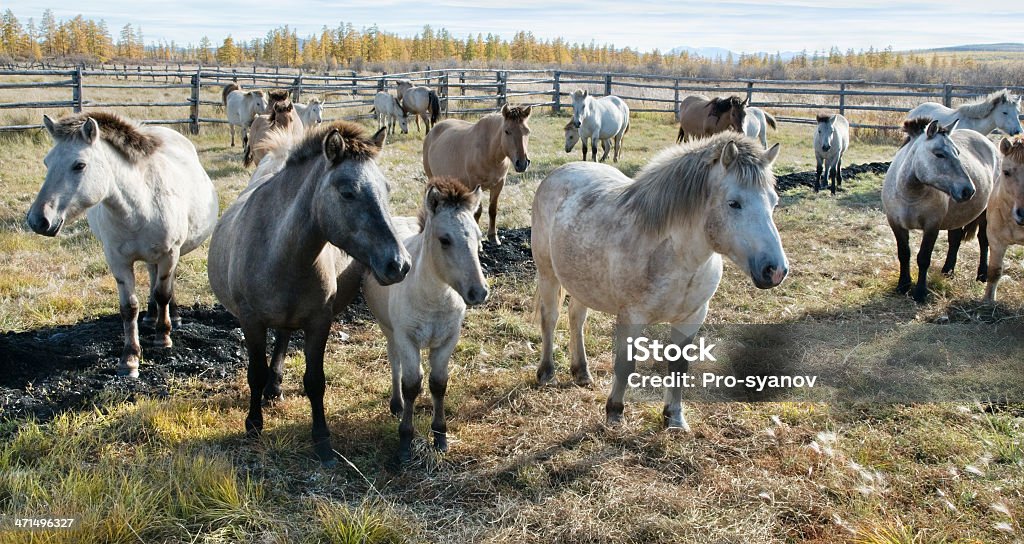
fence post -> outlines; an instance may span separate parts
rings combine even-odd
[[[497,71],[497,81],[496,92],[497,96],[496,101],[498,110],[507,103],[507,72],[503,71]]]
[[[302,74],[301,71],[293,81],[292,100],[295,103],[300,103],[301,96],[302,90]]]
[[[460,87],[460,95],[464,96],[466,93],[465,82],[466,84],[466,72],[461,70],[459,79]]]
[[[385,78],[381,77],[378,81],[378,86],[377,84],[378,93],[379,91],[383,91],[385,90],[386,82]]]
[[[255,64],[253,67],[253,72],[252,81],[253,85],[256,85],[256,80],[257,68]]]
[[[846,89],[846,83],[840,83],[839,98],[839,112],[841,115],[845,115],[846,107],[845,109]]]
[[[83,102],[83,71],[81,65],[78,65],[72,77],[73,84],[72,93],[73,110],[76,114],[82,112]]]
[[[553,75],[553,84],[552,97],[553,101],[552,112],[556,114],[560,112],[561,106],[561,98],[560,81],[561,71],[555,71]]]
[[[190,133],[194,135],[198,135],[200,126],[199,115],[201,77],[198,68],[196,73],[192,75],[191,82],[190,129]]]
[[[746,96],[746,101],[748,106],[752,105],[752,100],[753,88],[754,84],[753,81],[748,81],[746,87],[747,87]]]
[[[355,70],[351,70],[352,86],[352,95],[357,95],[358,93],[357,84],[357,78],[356,80],[357,75]]]
[[[441,109],[443,114],[447,117],[448,113],[449,80],[449,76],[447,71],[443,73],[441,86],[442,90],[443,98],[441,101]]]
[[[947,107],[951,107],[952,91],[952,85],[948,83],[944,83],[943,92],[943,105]]]
[[[680,110],[681,106],[680,99],[680,80],[675,78],[674,83],[674,105],[675,119],[678,121],[680,117]]]
[[[609,73],[605,76],[604,91],[604,95],[607,96],[612,94],[611,89],[612,91],[612,77]]]

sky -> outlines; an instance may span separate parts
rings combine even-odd
[[[23,24],[32,16],[38,21],[47,6],[62,20],[79,14],[92,19],[105,19],[113,35],[127,22],[142,28],[146,43],[173,40],[179,44],[198,43],[205,34],[216,44],[230,33],[236,41],[265,36],[268,30],[286,24],[297,30],[300,37],[319,32],[322,26],[336,27],[340,20],[360,28],[376,24],[383,30],[408,37],[420,31],[424,24],[446,28],[456,36],[494,33],[508,39],[518,30],[528,30],[543,39],[562,37],[570,41],[606,43],[647,51],[657,48],[665,52],[677,46],[719,47],[738,52],[766,52],[828,49],[832,46],[857,49],[893,47],[897,50],[918,49],[964,44],[1024,41],[1024,2],[976,0],[883,1],[870,0],[849,5],[813,0],[781,0],[774,2],[755,2],[590,0],[586,2],[550,0],[518,0],[482,6],[480,1],[452,0],[348,0],[342,3],[317,0],[175,0],[169,3],[122,0],[81,0],[55,3],[36,0],[4,0],[0,9],[11,9]]]

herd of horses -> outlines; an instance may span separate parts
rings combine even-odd
[[[529,168],[530,107],[507,105],[475,122],[438,118],[438,97],[432,90],[401,81],[398,98],[381,92],[374,101],[380,127],[373,135],[351,121],[321,121],[322,101],[313,101],[300,110],[284,92],[246,91],[231,83],[222,91],[234,143],[234,126],[241,127],[245,160],[256,167],[247,186],[219,218],[217,194],[190,140],[170,128],[144,126],[111,113],[88,112],[43,122],[55,144],[45,158],[46,178],[26,217],[34,232],[53,237],[83,213],[100,242],[117,285],[125,340],[117,372],[137,377],[141,353],[133,263],[143,261],[149,269],[151,290],[147,318],[153,320],[157,344],[169,347],[177,314],[173,283],[179,259],[209,238],[208,277],[215,296],[240,322],[248,357],[249,408],[244,427],[255,436],[263,430],[263,406],[280,398],[286,349],[294,331],[304,331],[304,390],[311,403],[314,452],[328,466],[336,462],[324,411],[324,354],[333,318],[361,292],[386,336],[392,375],[391,411],[399,417],[400,459],[412,458],[413,405],[422,388],[421,350],[429,350],[429,387],[434,406],[433,447],[447,450],[444,404],[450,357],[456,346],[467,307],[483,304],[490,293],[478,257],[484,246],[479,225],[484,191],[490,191],[488,240],[497,245],[496,204],[510,168],[522,173]],[[629,123],[629,108],[619,97],[594,97],[580,89],[572,94],[573,116],[565,127],[566,153],[581,141],[584,161],[558,166],[539,184],[532,204],[531,245],[537,276],[535,307],[543,339],[536,380],[544,385],[555,378],[553,334],[565,296],[569,294],[570,368],[575,384],[591,384],[583,333],[589,309],[614,314],[619,332],[631,325],[671,323],[675,343],[688,344],[704,322],[727,257],[761,290],[780,286],[790,269],[772,214],[778,202],[772,166],[781,151],[778,143],[768,148],[765,132],[776,119],[737,97],[685,99],[680,112],[679,143],[660,152],[632,178],[604,162],[613,146],[617,162]],[[977,235],[983,250],[977,278],[988,283],[984,298],[994,300],[1007,245],[1024,243],[1024,146],[1019,119],[1020,100],[1004,90],[955,109],[926,103],[913,110],[904,125],[906,138],[893,159],[882,186],[882,205],[897,242],[900,293],[911,290],[909,230],[923,230],[914,300],[927,297],[926,274],[939,230],[948,230],[950,246],[943,272],[952,273],[960,243]],[[428,181],[417,217],[391,217],[388,204],[389,181],[376,162],[396,121],[405,129],[407,111],[424,120],[423,167]],[[818,116],[814,141],[819,187],[823,171],[834,192],[841,188],[842,155],[849,147],[849,122],[839,114]],[[635,368],[619,338],[606,414],[609,425],[622,421],[626,378]],[[687,430],[679,387],[665,389],[664,425]],[[987,136],[995,128],[1009,134],[996,145]],[[683,362],[669,364],[669,373],[687,370]]]

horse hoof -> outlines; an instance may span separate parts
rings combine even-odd
[[[169,334],[167,335],[157,336],[155,339],[155,343],[156,347],[169,348],[173,347],[173,342]]]
[[[537,369],[537,380],[539,385],[548,385],[553,381],[555,373],[553,366],[549,367],[542,366]]]
[[[500,238],[496,235],[492,236],[488,236],[488,242],[493,245],[496,246],[500,246],[501,244]]]
[[[131,354],[123,356],[116,369],[116,375],[136,379],[139,377],[139,368],[140,360],[138,355]]]
[[[442,453],[446,453],[448,450],[448,445],[446,435],[445,433],[435,433],[434,438],[433,449],[438,452]]]
[[[247,417],[245,421],[246,436],[250,438],[258,438],[262,434],[263,426],[263,421]]]
[[[329,440],[323,440],[314,444],[314,452],[316,456],[321,462],[325,468],[331,468],[337,465],[338,461],[338,457],[331,445]]]
[[[400,447],[398,454],[398,461],[400,465],[406,465],[411,463],[413,459],[411,446]]]
[[[396,417],[400,416],[402,412],[404,407],[403,402],[400,398],[393,397],[390,402],[390,406],[389,408],[392,415]]]
[[[621,426],[624,420],[623,413],[610,413],[606,413],[606,425],[613,428]]]
[[[914,292],[913,298],[916,303],[922,304],[926,302],[928,296],[927,291],[922,292],[924,293],[918,292]]]
[[[687,422],[681,413],[673,414],[669,414],[665,413],[663,422],[665,429],[669,431],[673,431],[685,433],[690,433],[691,430]]]
[[[983,271],[978,271],[976,278],[976,281],[980,282],[985,283],[988,281],[987,273],[987,269]]]
[[[955,271],[954,267],[943,267],[942,271],[941,271],[943,275],[949,278],[953,277],[955,273]]]
[[[131,367],[119,366],[116,370],[116,375],[138,380],[139,376],[139,370],[136,365],[136,367]]]
[[[176,330],[181,328],[182,324],[182,320],[181,317],[172,317],[171,320],[172,330]]]
[[[911,283],[905,284],[898,284],[895,289],[896,294],[904,295],[909,292],[911,288]]]
[[[591,376],[589,372],[586,372],[581,375],[574,375],[574,382],[576,386],[583,387],[589,387],[593,385],[593,381]]]

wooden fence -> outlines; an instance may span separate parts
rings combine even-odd
[[[780,122],[812,124],[817,112],[838,112],[848,116],[854,128],[895,129],[897,125],[877,122],[889,114],[889,120],[924,101],[936,101],[951,106],[1003,87],[938,84],[904,84],[853,80],[813,81],[692,78],[657,75],[540,70],[446,69],[390,74],[359,74],[352,72],[319,75],[266,69],[232,69],[106,66],[90,67],[78,66],[68,69],[0,69],[0,96],[9,95],[4,91],[17,90],[19,95],[50,95],[49,101],[35,96],[19,101],[0,101],[0,110],[52,110],[56,113],[106,108],[124,109],[133,118],[132,108],[174,112],[141,120],[145,123],[186,125],[196,135],[203,124],[228,123],[220,101],[220,88],[231,81],[238,81],[243,87],[288,89],[296,102],[315,95],[324,99],[325,118],[368,119],[376,91],[393,90],[396,79],[407,79],[438,91],[443,115],[476,115],[494,111],[509,102],[550,108],[556,114],[571,106],[570,92],[581,87],[596,96],[615,94],[629,103],[632,111],[677,113],[681,100],[690,94],[718,95],[735,94],[750,100],[750,104],[772,111]],[[103,89],[134,93],[129,100],[92,100]],[[182,98],[148,102],[134,97],[156,94],[171,95],[180,92]],[[40,124],[6,124],[0,131],[16,131],[41,128]],[[65,97],[53,99],[54,89],[67,89]],[[1017,94],[1024,93],[1024,86],[1006,86]]]

